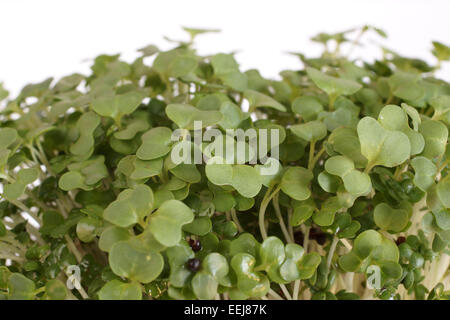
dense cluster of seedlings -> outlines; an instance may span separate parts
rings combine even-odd
[[[371,62],[350,59],[343,49],[353,50],[366,32],[385,37],[381,30],[368,26],[335,34],[320,34],[311,40],[324,44],[324,52],[316,59],[297,54],[305,68],[280,72],[280,80],[267,80],[256,70],[241,71],[233,54],[197,55],[192,39],[208,30],[187,29],[191,41],[177,43],[174,49],[162,52],[152,44],[140,50],[141,56],[129,64],[116,55],[101,55],[94,59],[90,75],[72,74],[56,81],[52,79],[25,86],[17,97],[8,99],[8,92],[0,85],[0,232],[0,299],[421,299],[447,299],[449,282],[450,196],[448,129],[450,122],[450,84],[433,76],[443,62],[450,59],[450,48],[434,41],[435,66],[421,60],[404,57],[382,47],[383,57]],[[249,162],[256,150],[249,140],[244,142],[243,161],[221,163],[211,151],[213,143],[236,141],[229,131],[256,129],[258,142],[260,129],[277,133],[278,140],[270,140],[264,161]],[[211,157],[201,163],[174,163],[173,154],[181,145]],[[224,134],[196,145],[189,137],[194,136],[195,121],[201,121],[199,132],[215,129]],[[262,172],[270,166],[277,169],[269,174]],[[174,140],[174,132],[182,133]]]

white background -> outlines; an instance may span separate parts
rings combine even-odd
[[[371,24],[386,30],[390,39],[382,41],[372,34],[367,41],[378,41],[403,55],[418,57],[432,63],[436,62],[430,52],[432,39],[450,44],[450,0],[428,0],[424,1],[404,0],[378,0],[374,1],[354,0],[263,1],[243,0],[190,0],[127,1],[79,0],[50,1],[46,0],[0,0],[0,80],[13,94],[17,94],[22,86],[30,82],[40,81],[50,76],[60,77],[73,72],[89,73],[90,59],[101,53],[113,54],[121,52],[128,62],[136,56],[136,49],[151,43],[165,49],[171,47],[162,36],[188,40],[179,26],[222,29],[222,33],[199,36],[196,46],[201,54],[238,51],[237,58],[243,69],[258,68],[264,76],[274,78],[283,69],[301,67],[298,59],[285,53],[289,51],[301,51],[310,56],[320,52],[320,46],[309,41],[310,37],[320,32],[336,32],[365,24]],[[372,45],[359,51],[355,54],[370,60],[381,52]],[[450,80],[450,66],[448,62],[438,76]]]

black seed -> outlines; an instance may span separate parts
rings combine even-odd
[[[402,236],[401,236],[397,238],[396,243],[398,245],[399,245],[405,242],[406,240],[406,238]]]
[[[199,259],[193,258],[194,259],[189,259],[186,264],[187,267],[190,271],[195,272],[199,270],[200,266],[200,261]]]
[[[199,240],[195,240],[194,243],[191,244],[191,247],[194,252],[197,252],[201,250],[202,248],[202,246]]]
[[[194,244],[195,244],[196,240],[192,238],[189,238],[188,243],[191,248]]]

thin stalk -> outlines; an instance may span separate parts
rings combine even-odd
[[[37,241],[40,245],[44,245],[45,243],[45,242],[42,238],[39,232],[35,227],[28,223],[27,222],[25,229],[26,227],[26,231],[36,238],[36,243]]]
[[[288,300],[292,300],[292,297],[284,284],[281,284],[279,285],[281,289],[283,292],[283,293]]]
[[[273,205],[275,210],[276,215],[279,221],[280,227],[287,242],[289,243],[293,243],[293,241],[286,227],[280,208],[279,203],[279,193],[275,194],[272,200]]]
[[[291,220],[292,222],[292,218],[293,212],[292,208],[288,208],[288,222],[289,234],[292,240],[294,241],[294,234],[293,227],[290,222]]]
[[[18,241],[8,236],[4,236],[6,237],[2,237],[0,241],[2,241],[14,247],[21,255],[25,255],[27,248]]]
[[[240,223],[236,213],[236,211],[233,207],[230,211],[231,213],[231,217],[233,221],[236,225],[238,229],[239,232],[242,233],[244,232],[244,230]]]
[[[331,244],[327,259],[327,269],[329,270],[335,250],[339,241],[339,238],[336,236],[335,235]]]
[[[35,221],[41,225],[42,225],[42,221],[41,220],[31,209],[26,206],[19,200],[10,200],[9,202],[13,204],[23,211],[24,212],[31,216]]]
[[[64,237],[67,242],[67,246],[68,248],[75,257],[78,263],[81,263],[83,256],[79,251],[75,245],[72,239],[66,234]]]
[[[50,175],[54,175],[51,171],[51,167],[49,163],[48,159],[44,151],[40,141],[41,140],[37,139],[36,142],[37,147],[40,154],[40,158],[43,163],[48,171]]]
[[[274,298],[274,299],[279,300],[284,300],[281,296],[276,293],[273,289],[269,289],[268,294]]]
[[[295,280],[294,284],[293,295],[293,300],[298,300],[299,295],[300,283],[301,283],[300,280]]]
[[[311,168],[310,170],[312,170],[315,166],[317,162],[325,151],[325,146],[322,146],[321,150],[317,153],[314,157],[312,161]]]
[[[369,174],[369,173],[371,170],[375,165],[376,164],[368,163],[364,171],[364,173]]]
[[[334,104],[337,98],[337,96],[333,94],[334,95],[329,95],[329,111],[333,111],[334,109]]]
[[[303,242],[303,246],[305,251],[305,255],[308,251],[309,237],[310,230],[310,227],[309,226],[305,226],[305,230]]]
[[[448,160],[444,161],[439,167],[437,171],[436,176],[438,176],[441,171],[449,164],[450,160],[449,158]]]
[[[309,161],[308,159],[308,169],[311,170],[313,169],[313,164],[315,148],[315,144],[316,140],[315,142],[314,140],[310,142]]]
[[[345,239],[340,239],[340,240],[349,251],[353,250],[352,249],[352,247],[349,242]]]
[[[265,212],[270,201],[275,194],[280,190],[281,186],[280,185],[271,193],[270,193],[272,189],[270,188],[267,190],[265,195],[261,203],[260,209],[259,212],[259,226],[261,234],[263,239],[267,239],[267,232],[265,226]]]
[[[394,97],[393,93],[391,91],[390,93],[387,100],[386,99],[385,105],[389,104],[393,101]]]
[[[408,164],[406,161],[405,163],[400,166],[396,168],[394,175],[394,180],[399,181],[402,173],[407,170]]]

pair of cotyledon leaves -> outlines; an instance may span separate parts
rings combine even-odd
[[[11,273],[6,267],[0,267],[0,278],[6,283],[0,283],[6,287],[8,291],[7,295],[8,299],[13,300],[32,300],[36,295],[36,286],[34,282],[20,273],[15,272]],[[67,290],[65,285],[58,279],[51,279],[45,284],[44,289],[44,298],[52,300],[64,300],[67,295]]]
[[[125,228],[135,225],[137,223],[142,223],[148,216],[148,227],[157,241],[166,246],[172,246],[179,242],[181,238],[181,232],[182,226],[191,222],[194,217],[191,209],[179,200],[169,200],[162,203],[153,214],[152,211],[154,204],[154,196],[151,188],[144,184],[140,184],[131,189],[127,189],[123,191],[118,195],[117,199],[106,208],[103,214],[104,219],[120,227]]]
[[[381,285],[389,279],[397,280],[402,276],[402,269],[399,263],[399,250],[395,243],[381,235],[381,234],[374,230],[367,230],[358,235],[354,241],[352,250],[348,253],[340,257],[338,261],[341,268],[348,272],[366,272],[369,266],[374,265],[378,266],[381,271],[382,281]]]
[[[209,180],[216,185],[221,186],[231,186],[243,196],[247,198],[252,198],[258,194],[263,184],[268,187],[275,183],[279,183],[282,191],[294,199],[299,200],[304,200],[310,197],[311,193],[309,188],[309,184],[313,177],[312,173],[307,169],[300,167],[292,167],[286,168],[283,172],[279,164],[281,175],[277,173],[272,176],[264,176],[259,173],[263,166],[259,165],[254,167],[247,165],[233,165],[224,163],[223,159],[215,157],[211,159],[206,166],[205,172]],[[266,165],[270,165],[270,162],[275,160],[271,158]]]
[[[237,276],[237,286],[241,292],[250,297],[260,297],[266,295],[270,287],[269,278],[278,283],[286,283],[300,279],[307,279],[312,277],[321,260],[319,255],[316,253],[305,254],[301,246],[294,244],[290,244],[284,245],[281,240],[275,237],[270,237],[264,240],[262,244],[258,244],[250,234],[242,234],[240,237],[232,241],[231,249],[234,254],[231,261],[231,265]]]
[[[113,203],[106,208],[103,214],[104,219],[117,226],[106,229],[101,235],[99,244],[102,249],[109,252],[109,260],[111,268],[117,275],[142,283],[148,283],[156,279],[163,269],[164,263],[163,258],[159,252],[166,248],[177,245],[181,239],[183,226],[193,221],[194,216],[191,209],[179,200],[168,200],[162,203],[156,211],[152,213],[153,195],[150,188],[145,185],[139,185],[132,189],[124,190]],[[145,231],[138,236],[133,236],[125,229],[141,221],[146,217],[148,219]]]
[[[68,165],[68,172],[64,173],[59,180],[59,187],[63,190],[67,191],[75,189],[82,189],[86,191],[92,190],[100,181],[108,176],[108,171],[104,163],[105,161],[105,157],[101,155],[99,156],[95,156],[87,160],[79,162],[72,163]]]
[[[39,170],[36,168],[26,168],[19,171],[17,175],[17,179],[14,182],[4,185],[4,195],[6,199],[11,200],[15,200],[19,198],[25,191],[27,186],[35,181],[39,176]]]

